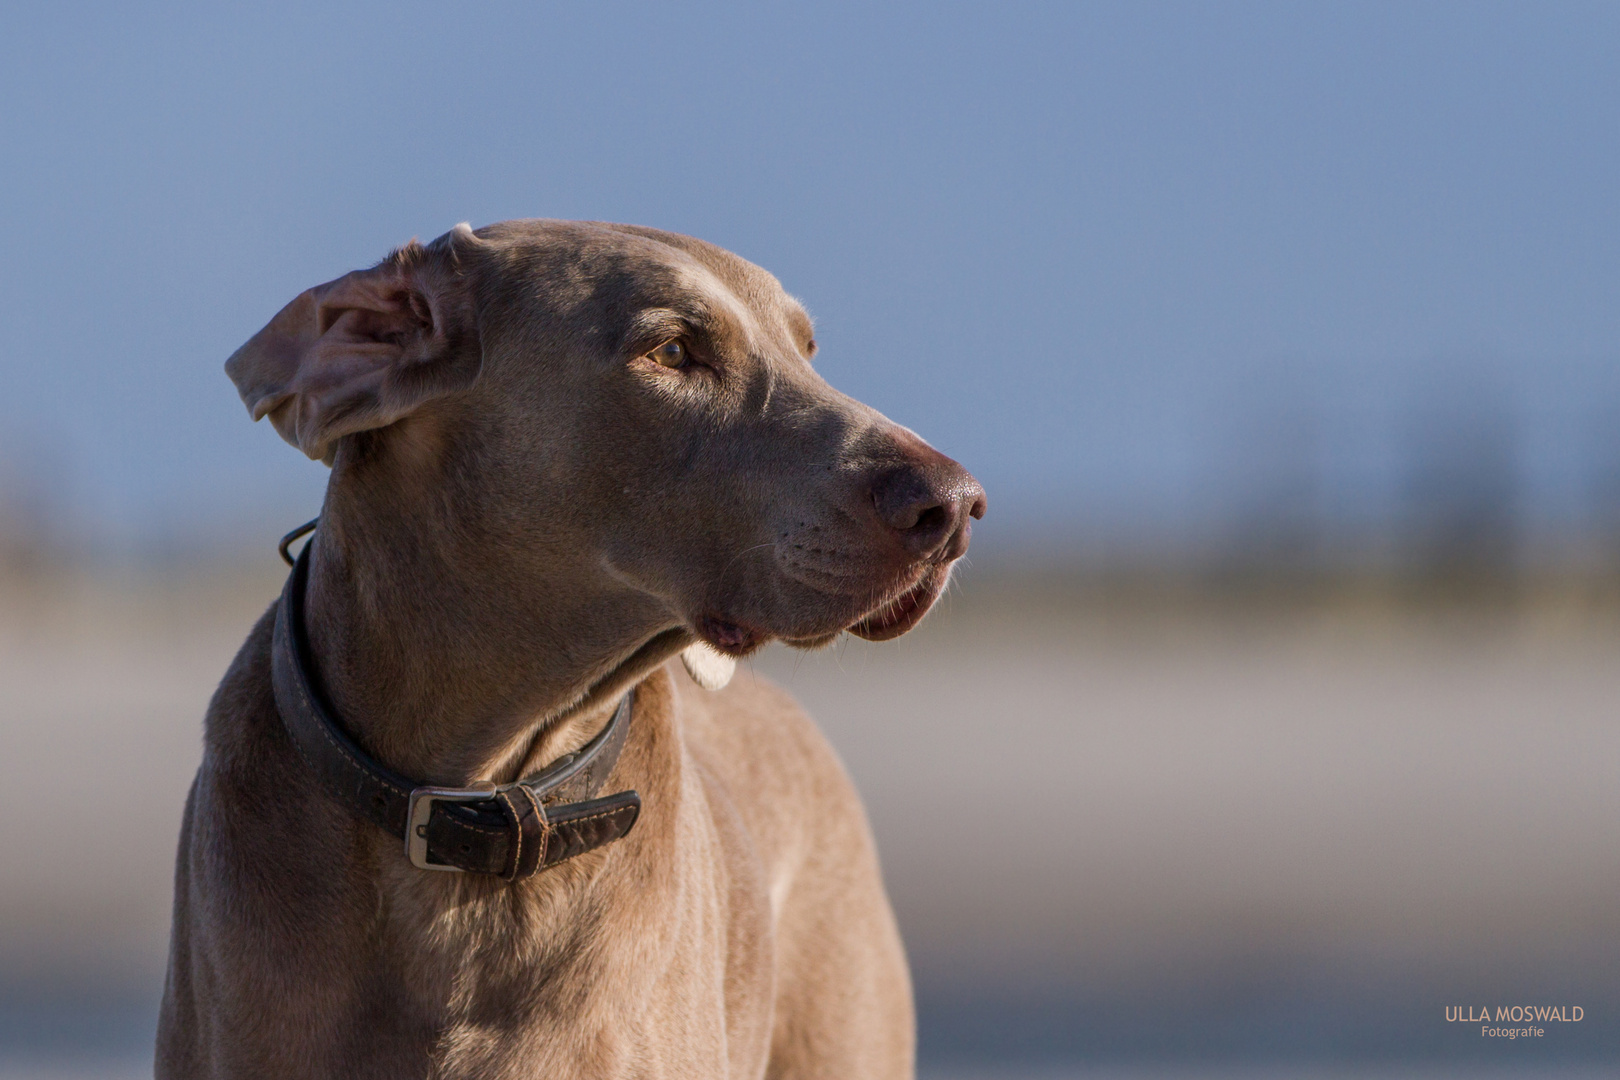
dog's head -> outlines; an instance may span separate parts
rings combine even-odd
[[[536,572],[610,581],[647,598],[720,652],[741,656],[776,637],[801,646],[825,643],[846,629],[873,640],[894,637],[913,627],[937,599],[986,504],[973,476],[911,432],[831,388],[811,367],[816,348],[810,318],[766,271],[700,240],[643,228],[590,223],[518,220],[474,231],[461,226],[425,247],[413,243],[370,270],[356,272],[300,295],[230,359],[226,368],[255,419],[268,415],[286,440],[338,468],[334,483],[374,484],[409,473],[420,508],[391,503],[399,512],[444,516],[449,527],[484,538]]]

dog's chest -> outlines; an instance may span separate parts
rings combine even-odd
[[[421,1004],[438,1013],[432,1044],[433,1075],[448,1078],[529,1077],[541,1072],[583,1076],[760,1076],[768,1055],[773,993],[772,944],[768,895],[749,851],[740,850],[734,822],[718,820],[700,783],[686,788],[663,829],[649,830],[664,858],[619,858],[607,873],[565,865],[525,887],[437,908],[426,924],[400,928],[415,942],[432,944],[419,955],[418,985],[435,988]]]

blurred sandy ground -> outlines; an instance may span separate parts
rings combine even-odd
[[[1414,1056],[1413,1070],[1473,1060],[1468,1075],[1565,1063],[1558,1076],[1614,1047],[1620,963],[1620,724],[1620,634],[1612,615],[1553,595],[1503,607],[1417,607],[1343,597],[1327,602],[1246,604],[1179,598],[1121,602],[1055,583],[976,580],[970,575],[918,633],[882,646],[850,641],[817,655],[770,651],[738,675],[782,681],[816,714],[864,792],[919,982],[926,1074],[939,1077],[1269,1075],[1270,1071],[1157,1070],[1137,1062],[1165,1055],[1316,1062],[1278,1075],[1365,1075],[1327,1068],[1343,1056]],[[281,579],[274,556],[250,570],[11,582],[0,603],[0,1076],[135,1075],[141,1070],[162,975],[174,842],[209,693]],[[1535,1045],[1495,1046],[1442,1021],[1444,1004],[1513,1003],[1585,1004],[1590,1022]],[[1028,1059],[1037,1073],[985,1062]],[[1099,1072],[1061,1063],[1097,1059]]]

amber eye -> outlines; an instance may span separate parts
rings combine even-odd
[[[687,362],[687,351],[683,343],[678,339],[671,339],[658,346],[649,353],[649,357],[659,364],[668,368],[677,369],[684,367]]]

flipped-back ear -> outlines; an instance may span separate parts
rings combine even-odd
[[[357,271],[302,293],[229,358],[225,367],[255,421],[267,415],[282,437],[312,458],[331,462],[337,440],[348,434],[390,425],[433,398],[472,385],[481,365],[481,350],[468,286],[458,270],[458,250],[480,242],[464,224],[425,248],[414,240],[370,270]]]

